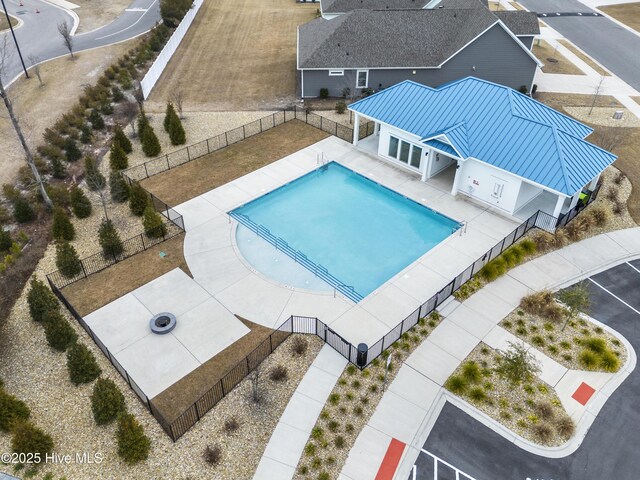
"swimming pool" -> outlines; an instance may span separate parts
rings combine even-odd
[[[459,223],[358,174],[336,162],[331,162],[296,180],[229,212],[230,215],[284,252],[299,264],[316,273],[331,285],[334,280],[344,285],[338,289],[356,302],[369,294],[458,229]],[[238,242],[240,251],[255,248],[255,242]],[[264,275],[270,276],[268,262],[262,262],[259,269]],[[343,290],[345,285],[353,288],[354,296]],[[283,281],[280,268],[273,276]],[[255,257],[255,252],[246,252],[245,258]]]

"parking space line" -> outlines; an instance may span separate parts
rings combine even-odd
[[[640,311],[639,311],[635,308],[610,291],[591,278],[587,279],[604,291],[632,310],[639,315],[640,315]]]
[[[637,268],[629,262],[625,262],[626,264],[632,268],[637,272],[640,274],[640,269]]]

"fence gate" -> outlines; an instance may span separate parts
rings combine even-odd
[[[326,325],[323,324],[324,331],[318,333],[325,341],[328,344],[337,351],[348,360],[351,360],[351,344],[348,342]]]

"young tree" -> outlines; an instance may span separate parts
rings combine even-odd
[[[38,280],[34,277],[31,281],[30,285],[30,289],[27,296],[27,302],[31,318],[35,321],[40,322],[44,321],[48,312],[57,312],[61,309],[57,299],[53,293],[43,282]]]
[[[56,245],[56,265],[62,275],[68,278],[72,278],[78,275],[82,272],[82,268],[80,260],[74,247],[67,242],[61,242]]]
[[[251,376],[252,394],[252,398],[255,403],[259,403],[261,399],[259,388],[259,382],[261,373],[260,366],[257,366]]]
[[[497,359],[497,366],[495,370],[498,375],[508,380],[513,384],[519,384],[528,381],[541,370],[537,360],[521,342],[508,342],[509,350],[501,352]]]
[[[87,347],[80,343],[75,343],[67,350],[67,366],[71,382],[76,386],[83,383],[89,383],[96,379],[100,374],[101,370],[96,361],[95,357]]]
[[[45,457],[53,451],[54,445],[52,438],[41,429],[37,428],[27,421],[21,421],[15,423],[12,429],[13,437],[12,435],[11,446],[13,452],[28,455],[36,453],[39,454],[40,461],[44,461]]]
[[[78,160],[82,157],[82,153],[73,139],[68,136],[65,140],[64,150],[65,148],[65,155],[68,162],[74,162]]]
[[[144,434],[144,430],[132,414],[124,413],[118,417],[117,439],[118,447],[118,454],[126,464],[135,464],[147,459],[150,448],[150,439]]]
[[[160,0],[160,11],[164,24],[169,27],[177,27],[182,19],[191,7],[194,0]]]
[[[115,258],[124,252],[124,247],[120,238],[113,224],[110,220],[104,220],[101,224],[98,231],[99,237],[99,242],[105,257],[110,258]]]
[[[0,252],[8,252],[10,249],[13,243],[11,235],[12,234],[8,231],[3,229],[1,225],[0,226]]]
[[[74,58],[73,50],[74,46],[74,41],[69,24],[65,21],[58,24],[58,31],[63,41],[64,46],[66,47],[69,52],[72,59]]]
[[[84,194],[83,190],[77,186],[74,186],[71,191],[71,203],[74,215],[78,218],[85,218],[91,215],[92,210],[92,206],[90,201],[88,197]]]
[[[36,165],[33,156],[22,131],[18,118],[13,109],[12,103],[4,87],[2,79],[5,68],[5,63],[8,50],[7,43],[7,36],[5,35],[0,41],[0,97],[3,101],[7,110],[12,124],[21,145],[25,153],[25,157],[27,164],[31,170],[41,196],[46,206],[50,209],[54,206],[46,191],[44,183]]]
[[[96,130],[103,130],[105,127],[104,119],[98,110],[94,108],[91,112],[89,116],[89,121],[91,124],[93,129]]]
[[[148,204],[143,213],[143,224],[145,232],[149,238],[158,238],[166,236],[166,226],[163,221],[161,216],[157,213],[151,204]]]
[[[66,211],[60,207],[54,207],[52,228],[53,238],[58,240],[71,241],[75,238],[75,229],[68,216]]]
[[[172,145],[181,145],[186,143],[186,135],[180,119],[174,110],[173,105],[169,103],[167,106],[167,109],[164,122],[165,128],[169,134]]]
[[[106,184],[106,179],[99,170],[97,166],[96,159],[91,155],[87,155],[85,158],[85,179],[90,190],[94,191],[99,190],[105,188]]]
[[[165,115],[163,123],[164,130],[168,133],[170,132],[171,120],[176,114],[175,110],[172,103],[168,101],[166,108]]]
[[[120,173],[116,172],[111,172],[109,180],[110,192],[111,198],[114,202],[119,203],[123,203],[128,200],[129,196],[129,186],[124,178]]]
[[[96,424],[101,425],[109,424],[117,418],[119,414],[126,412],[125,397],[115,383],[109,379],[100,378],[96,381],[91,398],[91,407]]]
[[[122,149],[126,154],[130,154],[133,150],[131,142],[122,129],[120,125],[115,125],[114,130],[114,135],[113,139],[114,143],[118,143]]]
[[[174,104],[180,119],[184,119],[183,113],[183,109],[185,97],[183,90],[179,89],[175,90],[171,98],[171,103]]]
[[[142,143],[142,149],[147,157],[154,157],[160,154],[161,150],[161,146],[152,126],[149,124],[148,120],[144,114],[141,114],[138,129],[139,136]]]
[[[562,330],[566,328],[568,321],[578,316],[580,312],[588,313],[590,306],[590,293],[585,280],[576,284],[575,286],[559,291],[557,295],[559,300],[568,308],[568,314],[563,325]]]
[[[15,220],[19,223],[26,223],[34,220],[36,216],[35,212],[29,202],[23,197],[20,195],[13,201],[14,215]],[[46,195],[46,189],[45,192]]]
[[[49,345],[54,349],[63,352],[67,350],[67,348],[77,341],[77,335],[67,320],[58,312],[53,312],[49,311],[45,317],[44,325],[46,338]]]
[[[113,172],[115,172],[126,169],[128,166],[128,158],[124,150],[119,141],[114,139],[111,146],[110,153],[110,167]]]
[[[55,157],[50,160],[51,166],[52,174],[54,178],[58,179],[62,179],[66,178],[67,174],[65,166],[62,163],[59,158]]]
[[[149,203],[149,197],[147,193],[139,184],[140,183],[135,182],[130,186],[129,195],[129,205],[130,209],[134,215],[138,216],[142,216],[146,208]]]
[[[29,55],[28,59],[31,65],[31,70],[36,76],[39,82],[40,87],[44,86],[44,82],[43,82],[41,74],[40,61],[39,57],[38,57],[34,55]]]

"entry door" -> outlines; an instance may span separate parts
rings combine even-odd
[[[509,184],[504,180],[494,176],[491,176],[491,186],[492,184],[490,195],[491,201],[497,205],[500,205],[505,190],[505,186]]]

